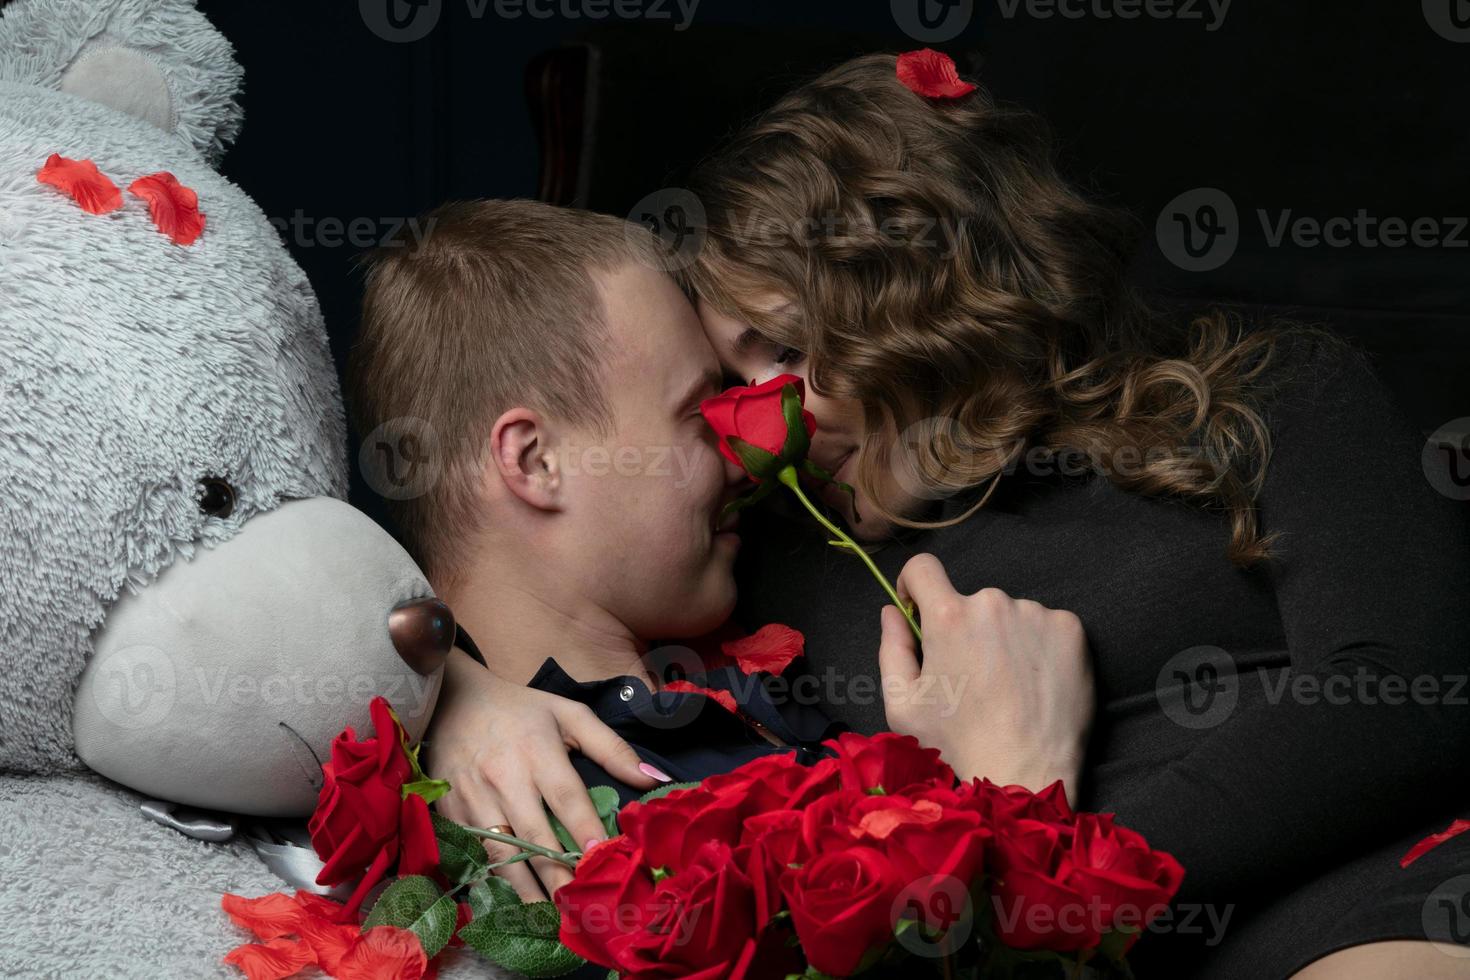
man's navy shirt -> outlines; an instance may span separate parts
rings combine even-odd
[[[740,713],[733,713],[705,694],[666,690],[652,691],[640,677],[626,676],[581,683],[568,676],[554,658],[547,658],[528,685],[587,705],[606,724],[631,745],[640,758],[679,782],[695,782],[764,756],[793,751],[798,762],[808,765],[827,753],[820,743],[846,729],[827,718],[818,707],[788,697],[774,698],[759,676],[747,675],[736,666],[721,667],[704,674],[702,687],[731,694]],[[616,780],[597,764],[578,753],[571,754],[574,766],[588,786],[607,785],[617,790],[623,804],[637,799],[644,793]],[[777,746],[761,735],[761,726],[785,744]]]

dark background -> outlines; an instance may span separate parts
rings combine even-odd
[[[1038,110],[1053,123],[1067,174],[1096,194],[1133,210],[1141,221],[1135,279],[1160,297],[1196,305],[1222,301],[1328,323],[1374,350],[1382,373],[1426,434],[1470,411],[1470,99],[1470,4],[1463,0],[1322,3],[1233,0],[1222,18],[1202,0],[1155,3],[1175,16],[1119,17],[1131,0],[1070,0],[1065,17],[1052,4],[981,0],[963,31],[940,46],[999,98]],[[340,367],[351,343],[361,291],[353,259],[382,236],[411,234],[400,223],[450,197],[543,197],[625,215],[644,194],[672,184],[731,127],[806,75],[864,49],[899,51],[926,46],[903,32],[889,1],[700,0],[687,27],[673,0],[624,0],[643,15],[616,17],[610,0],[530,0],[545,17],[489,0],[252,0],[201,0],[200,6],[234,43],[246,71],[246,128],[222,168],[284,226],[284,238],[317,290]],[[1189,272],[1165,256],[1154,225],[1171,201],[1196,187],[1221,190],[1238,209],[1236,252],[1216,269]],[[1343,246],[1268,241],[1258,210],[1272,223],[1289,218],[1431,219],[1436,244],[1389,246],[1377,228]],[[354,466],[354,502],[381,518],[380,502],[361,483]],[[417,40],[393,40],[390,10]]]

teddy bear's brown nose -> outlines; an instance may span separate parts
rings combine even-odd
[[[455,639],[455,619],[448,605],[438,598],[427,597],[399,603],[388,615],[388,630],[393,644],[401,659],[420,675],[428,675],[443,666]]]

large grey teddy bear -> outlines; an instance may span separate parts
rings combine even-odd
[[[188,0],[13,0],[0,11],[0,975],[76,977],[238,977],[219,958],[249,937],[222,915],[220,896],[291,890],[260,857],[290,839],[248,840],[249,818],[301,818],[313,808],[331,739],[347,725],[369,734],[368,700],[387,696],[413,738],[421,736],[437,697],[454,624],[417,567],[389,536],[347,503],[343,412],[317,301],[258,206],[213,169],[242,124],[236,97],[242,74],[229,45]],[[203,234],[176,234],[132,182],[165,171],[197,195]],[[40,174],[52,158],[91,162],[121,197],[93,214]],[[470,958],[448,963],[445,974],[489,975]]]

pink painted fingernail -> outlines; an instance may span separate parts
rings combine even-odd
[[[643,761],[638,767],[641,772],[661,782],[667,783],[672,781],[672,778],[657,768]]]
[[[594,837],[587,840],[584,845],[584,854],[591,851],[595,846],[602,842],[601,838]]]

